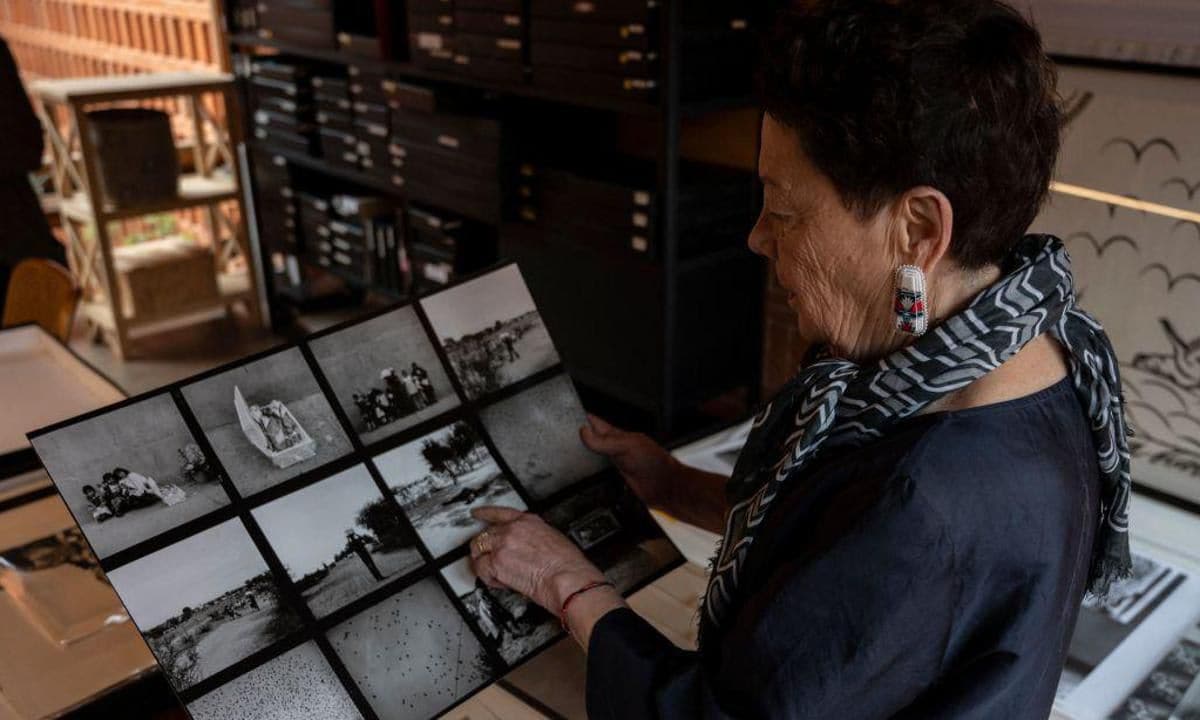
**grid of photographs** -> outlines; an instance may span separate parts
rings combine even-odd
[[[677,566],[682,558],[604,460],[583,447],[577,431],[585,421],[583,407],[516,265],[510,264],[461,282],[420,300],[324,331],[307,339],[31,434],[31,441],[134,621],[192,717],[422,719],[442,714],[563,636],[555,617],[516,594],[487,587],[471,574],[466,543],[483,528],[469,513],[481,505],[500,505],[536,512],[569,535],[626,594]]]

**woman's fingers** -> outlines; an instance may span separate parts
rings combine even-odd
[[[588,423],[592,428],[602,435],[606,435],[617,429],[612,425],[598,416],[588,413],[586,416]]]
[[[507,587],[497,579],[493,560],[490,554],[484,554],[477,558],[473,557],[471,565],[474,572],[484,583],[490,587],[497,588]]]
[[[619,453],[626,449],[627,443],[625,433],[605,424],[606,430],[600,430],[595,423],[596,419],[589,415],[589,423],[580,427],[580,437],[586,447],[595,452],[610,455]]]

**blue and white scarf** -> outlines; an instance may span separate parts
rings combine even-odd
[[[1051,235],[1029,235],[1021,240],[1003,271],[1005,277],[979,294],[967,308],[941,323],[909,345],[868,366],[824,356],[808,364],[758,415],[730,480],[729,493],[735,501],[728,515],[723,537],[714,561],[702,611],[711,629],[720,629],[737,597],[740,575],[759,528],[779,492],[802,476],[805,467],[819,452],[862,445],[885,434],[891,425],[994,370],[1044,331],[1067,348],[1073,385],[1090,421],[1099,460],[1102,491],[1096,538],[1089,575],[1089,592],[1103,596],[1112,581],[1129,575],[1128,510],[1130,491],[1130,462],[1117,359],[1101,324],[1077,307],[1070,262],[1062,242]]]

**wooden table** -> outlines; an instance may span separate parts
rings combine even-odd
[[[52,488],[49,478],[41,469],[28,470],[30,461],[37,465],[24,435],[28,431],[123,399],[122,391],[71,353],[67,348],[35,325],[0,330],[0,393],[5,409],[0,415],[0,457],[3,467],[16,472],[0,479],[0,550],[51,534],[73,523],[69,512]],[[66,647],[51,642],[26,616],[13,598],[0,590],[0,720],[10,720],[56,716],[102,696],[155,670],[156,664],[140,635],[131,622],[115,625]]]

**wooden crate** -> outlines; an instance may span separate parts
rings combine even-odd
[[[208,303],[217,303],[219,294],[216,280],[215,257],[210,247],[201,247],[182,237],[169,237],[160,239],[113,248],[113,260],[118,279],[118,290],[125,315],[131,318],[160,317]]]

